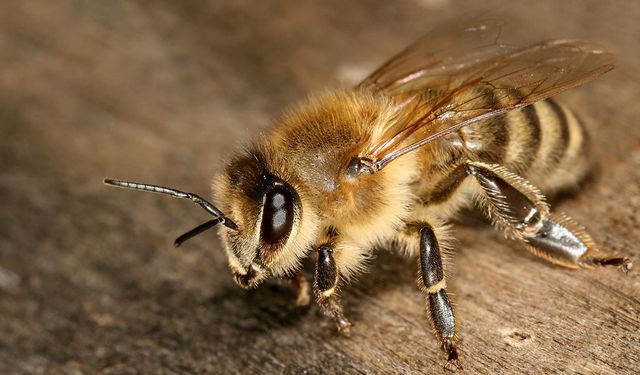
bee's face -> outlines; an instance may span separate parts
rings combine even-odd
[[[228,166],[222,176],[216,178],[215,189],[216,197],[227,214],[238,226],[237,230],[222,228],[220,232],[236,283],[243,288],[253,288],[270,276],[284,276],[299,267],[300,259],[305,255],[309,244],[300,233],[303,222],[303,207],[299,193],[293,185],[267,168],[259,157],[253,156],[235,159]]]

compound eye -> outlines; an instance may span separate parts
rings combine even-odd
[[[291,231],[293,223],[294,207],[293,197],[289,189],[282,185],[275,185],[266,193],[261,226],[261,238],[264,243],[268,245],[275,245],[287,238]]]

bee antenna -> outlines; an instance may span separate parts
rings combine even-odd
[[[194,228],[178,237],[174,242],[174,247],[179,247],[183,243],[188,240],[217,225],[224,220],[221,218],[215,218],[197,226]]]
[[[184,192],[178,190],[160,186],[149,184],[140,183],[115,179],[105,178],[102,182],[106,185],[129,189],[146,191],[168,195],[172,197],[189,199],[200,206],[216,218],[208,223],[218,220],[215,224],[212,224],[204,229],[200,226],[180,237],[179,239],[188,234],[192,234],[183,240],[185,240],[192,237],[213,226],[218,223],[222,222],[226,226],[231,229],[237,230],[237,226],[232,220],[228,218],[217,208],[212,204],[199,196],[197,194]],[[201,229],[193,234],[192,232],[199,228]]]

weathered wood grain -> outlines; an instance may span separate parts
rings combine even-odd
[[[386,58],[442,19],[502,7],[505,3],[435,0],[391,2],[289,1],[248,2],[200,1],[33,1],[3,0],[0,6],[0,340],[0,373],[441,373],[443,357],[430,333],[421,295],[415,286],[416,263],[381,251],[366,274],[344,292],[344,303],[355,327],[352,338],[339,337],[315,307],[300,309],[293,306],[294,292],[275,281],[248,293],[234,286],[216,235],[209,233],[175,250],[170,243],[175,236],[205,219],[205,214],[185,202],[105,188],[99,183],[105,175],[166,184],[208,194],[210,177],[237,146],[250,140],[287,106],[311,91],[338,85],[351,85]],[[456,303],[466,373],[559,373],[634,374],[640,372],[640,273],[625,276],[616,270],[572,271],[547,265],[476,219],[457,227],[458,248],[449,283]],[[640,254],[640,48],[640,2],[589,1],[518,2],[507,10],[524,32],[556,37],[579,37],[608,43],[620,56],[617,70],[599,80],[562,96],[587,121],[600,169],[579,194],[559,201],[555,206],[588,226],[595,239],[611,252]]]

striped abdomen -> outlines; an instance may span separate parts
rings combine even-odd
[[[550,192],[575,185],[585,175],[589,168],[588,151],[588,139],[585,129],[574,113],[551,98],[508,114],[504,119],[506,126],[497,127],[494,123],[489,127],[507,140],[503,145],[502,158],[499,163],[529,180],[545,192]]]
[[[575,185],[586,173],[589,167],[587,148],[588,138],[583,126],[573,112],[562,106],[552,99],[548,99],[490,120],[470,125],[442,139],[424,153],[429,165],[425,166],[424,179],[430,182],[418,189],[418,195],[431,204],[443,202],[457,190],[460,179],[465,173],[463,169],[456,167],[466,160],[470,160],[501,165],[527,179],[546,193],[563,189]]]

